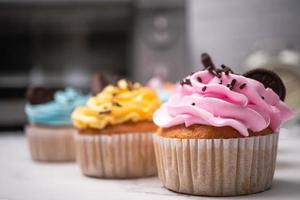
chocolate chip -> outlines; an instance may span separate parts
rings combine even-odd
[[[242,86],[241,84],[239,88],[242,89],[246,87],[246,83],[243,83]]]
[[[260,97],[264,100],[265,99],[264,96],[262,96]]]
[[[213,70],[215,67],[215,66],[212,61],[210,57],[207,53],[203,53],[201,56],[201,60],[203,65],[204,65],[205,68],[207,68],[211,67]]]
[[[219,84],[222,84],[223,82],[224,81],[220,80]]]
[[[194,102],[190,105],[195,106],[196,104]]]
[[[272,71],[264,69],[254,69],[244,74],[244,76],[258,81],[262,83],[265,87],[266,88],[270,88],[279,96],[282,101],[284,101],[286,93],[286,90],[284,85],[282,81],[278,75]]]
[[[207,87],[208,86],[204,86],[202,89],[203,92],[206,91]]]
[[[203,82],[202,81],[201,77],[197,77],[197,81],[199,82]]]
[[[36,87],[29,87],[26,93],[26,98],[29,103],[33,105],[45,103],[49,102],[53,100],[54,100],[54,95],[55,91],[52,89],[44,87],[38,86]]]

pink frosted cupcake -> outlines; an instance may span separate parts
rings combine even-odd
[[[227,67],[223,65],[221,69],[216,69],[207,54],[202,55],[205,70],[194,73],[182,80],[180,88],[154,114],[154,121],[160,128],[154,138],[155,149],[159,176],[162,183],[166,188],[178,192],[197,195],[216,196],[231,196],[255,193],[267,190],[271,187],[275,168],[279,128],[281,124],[288,120],[293,115],[284,102],[285,90],[283,83],[277,75],[272,72],[264,70],[256,70],[249,72],[243,76],[235,74]]]

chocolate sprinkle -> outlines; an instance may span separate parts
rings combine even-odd
[[[233,73],[233,71],[228,67],[224,65],[221,65],[221,68],[223,69],[216,69],[216,68],[212,61],[210,57],[207,53],[203,53],[201,56],[201,60],[204,67],[204,69],[208,70],[210,74],[219,78],[221,78],[223,72],[227,75],[229,75],[229,73]]]
[[[237,81],[236,79],[233,79],[231,83],[232,88],[233,88]]]
[[[188,85],[192,86],[191,82],[189,78],[188,78],[181,80],[180,83],[182,86],[186,84],[187,85]]]
[[[222,70],[218,69],[216,71],[216,76],[219,78],[223,77],[222,76]]]
[[[100,115],[104,115],[112,113],[111,112],[111,110],[106,110],[99,112]]]
[[[209,72],[210,73],[215,76],[216,74],[214,68],[213,68],[209,66],[210,67],[206,68]]]
[[[207,87],[208,86],[204,86],[202,89],[203,92],[206,91]]]
[[[219,84],[222,84],[223,82],[224,81],[220,80]]]
[[[239,88],[242,89],[246,87],[246,83],[243,83],[242,86],[241,84]]]
[[[228,67],[223,64],[222,63],[221,67],[225,73],[225,75],[229,75],[229,73],[233,73],[233,70],[232,72],[231,68]]]
[[[129,90],[133,90],[133,82],[132,82],[128,80],[126,80],[127,84],[128,91]]]
[[[122,107],[121,104],[120,104],[117,102],[112,102],[112,104],[113,106]]]
[[[202,82],[202,81],[201,77],[197,77],[198,82]]]
[[[225,85],[231,90],[233,90],[235,85],[237,82],[237,80],[235,79],[233,79],[230,84]]]
[[[195,106],[196,104],[194,102],[190,105]]]
[[[264,96],[262,96],[260,97],[264,100],[265,99]]]

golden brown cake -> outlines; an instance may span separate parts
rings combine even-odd
[[[204,125],[197,124],[186,127],[183,125],[178,125],[173,127],[167,128],[159,128],[157,132],[157,135],[168,138],[187,139],[220,139],[239,138],[243,137],[238,131],[233,128],[229,126],[223,127],[217,127],[205,125]],[[261,136],[270,134],[275,133],[269,127],[258,132],[254,132],[250,130],[249,131],[249,135],[250,137],[255,136]]]

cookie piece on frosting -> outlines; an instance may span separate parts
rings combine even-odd
[[[110,82],[104,74],[99,72],[100,73],[95,73],[92,77],[91,84],[90,89],[91,87],[91,94],[94,95],[95,95],[101,92],[106,86],[110,84]]]
[[[266,88],[270,88],[279,96],[282,101],[284,101],[286,93],[286,90],[282,80],[281,79],[277,74],[269,70],[263,69],[255,69],[245,73],[244,76],[258,81],[262,83]]]
[[[54,98],[54,90],[50,89],[46,87],[38,86],[33,86],[29,87],[26,93],[26,98],[29,103],[33,105],[38,104],[46,103],[52,101]]]

